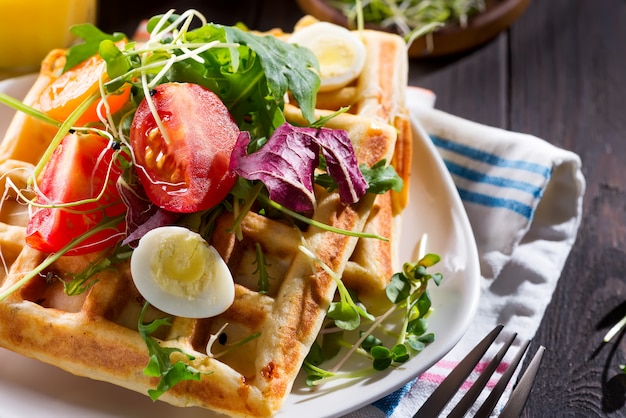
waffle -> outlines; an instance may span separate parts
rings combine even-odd
[[[227,311],[216,317],[204,319],[172,318],[172,327],[161,327],[156,336],[163,346],[178,348],[194,357],[189,364],[204,372],[200,381],[182,381],[158,399],[179,406],[200,406],[234,417],[266,417],[275,415],[290,392],[305,357],[316,338],[336,290],[334,279],[297,248],[304,246],[356,291],[362,300],[380,309],[384,306],[382,292],[394,269],[397,221],[407,199],[406,192],[368,195],[355,205],[344,206],[336,195],[318,187],[315,191],[317,203],[313,218],[326,224],[352,231],[366,231],[390,238],[388,242],[374,239],[361,239],[312,227],[300,228],[252,212],[248,213],[241,224],[242,240],[229,233],[233,215],[225,212],[217,220],[210,241],[226,261],[235,279],[235,301]],[[47,278],[84,270],[99,254],[62,257],[0,302],[0,346],[58,367],[77,375],[109,382],[144,394],[157,385],[157,380],[142,373],[148,361],[147,347],[136,329],[143,302],[131,279],[129,266],[125,264],[98,274],[97,283],[81,296],[66,296],[61,282]],[[365,30],[363,34],[368,51],[366,69],[355,83],[335,93],[319,95],[318,117],[347,104],[352,110],[331,120],[329,127],[346,129],[353,143],[358,162],[371,165],[383,159],[392,161],[399,174],[408,182],[411,142],[409,125],[403,101],[406,82],[406,55],[404,43],[395,35]],[[19,188],[26,186],[27,175],[45,150],[55,130],[19,113],[10,126],[0,148],[0,173]],[[26,207],[15,202],[16,196],[7,188],[0,214],[0,247],[5,268],[0,277],[1,289],[7,289],[43,262],[47,255],[24,245]],[[35,103],[41,89],[53,79],[63,58],[63,51],[53,51],[45,61],[38,79],[26,97],[25,104]],[[253,251],[258,244],[263,248],[271,278],[269,292],[261,294],[257,290]],[[226,352],[222,343],[214,343],[209,356],[206,347],[211,337],[218,334],[232,342],[255,333],[260,335],[238,349]],[[285,113],[289,122],[301,122],[299,109],[292,103],[286,106]],[[168,316],[151,307],[145,320]]]

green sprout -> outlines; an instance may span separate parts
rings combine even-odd
[[[427,270],[441,260],[437,254],[427,254],[415,263],[405,263],[401,272],[395,273],[386,288],[387,298],[394,304],[378,318],[358,309],[352,299],[343,295],[339,286],[340,301],[334,303],[340,306],[337,310],[342,313],[338,320],[331,315],[333,304],[327,317],[334,320],[335,329],[327,328],[322,331],[322,343],[315,342],[306,359],[303,367],[307,374],[306,385],[317,386],[332,380],[361,377],[405,363],[435,340],[434,334],[427,332],[428,326],[426,319],[433,309],[427,286],[432,281],[438,286],[442,279],[441,273],[431,273]],[[394,342],[388,347],[374,334],[379,331],[386,320],[394,313],[401,313],[404,319],[400,330]],[[370,359],[372,366],[349,372],[339,372],[343,364],[356,352]],[[319,367],[323,362],[336,356],[342,347],[349,347],[348,351],[329,371]],[[344,336],[347,331],[359,331],[359,338],[355,343],[349,343]],[[358,330],[360,316],[365,316],[372,324],[364,331]]]

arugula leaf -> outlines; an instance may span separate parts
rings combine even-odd
[[[107,270],[114,270],[116,265],[128,259],[130,254],[126,252],[122,252],[118,250],[112,256],[108,257],[103,255],[91,262],[89,264],[84,270],[78,273],[70,273],[71,280],[68,281],[61,279],[64,287],[64,291],[68,296],[73,296],[81,294],[88,290],[99,281],[98,279],[93,277],[98,273]]]
[[[290,90],[301,109],[304,117],[311,123],[315,120],[314,114],[316,95],[320,85],[319,66],[317,59],[312,51],[283,41],[271,35],[261,36],[246,32],[234,27],[225,27],[229,42],[236,42],[250,47],[259,56],[268,81],[269,86],[275,98],[281,98]]]
[[[332,119],[341,114],[348,112],[350,108],[348,107],[341,107],[340,109],[324,116],[322,116],[318,119],[312,123],[311,122],[310,127],[315,128],[320,128],[326,126],[327,123]]]
[[[401,177],[397,173],[394,167],[386,164],[386,160],[381,160],[371,167],[364,164],[360,165],[360,170],[367,185],[367,193],[382,194],[390,190],[399,191],[404,187],[404,183]],[[336,181],[329,175],[325,172],[321,173],[316,173],[314,181],[318,185],[323,187],[330,192],[334,191],[338,186]]]
[[[402,178],[397,173],[394,167],[386,164],[386,160],[382,160],[370,167],[365,166],[367,165],[361,165],[360,169],[368,185],[367,193],[382,194],[388,191],[388,190],[401,191],[404,185]]]
[[[269,281],[270,277],[267,271],[267,265],[264,253],[261,245],[257,242],[255,246],[256,257],[255,262],[257,266],[253,273],[258,273],[259,277],[258,282],[258,291],[262,294],[266,294],[269,290]]]
[[[253,138],[267,137],[286,120],[282,112],[284,105],[284,96],[289,90],[300,105],[304,116],[313,123],[316,96],[320,82],[317,71],[318,63],[312,51],[286,42],[273,36],[261,36],[238,28],[212,24],[206,24],[179,37],[182,42],[178,48],[159,50],[153,47],[143,55],[140,46],[133,53],[142,53],[143,61],[123,60],[113,54],[106,64],[119,70],[130,61],[132,67],[122,79],[130,83],[137,72],[133,70],[152,65],[147,72],[152,77],[168,64],[169,68],[158,83],[173,81],[196,83],[205,87],[216,93],[228,108],[241,130],[250,131]],[[194,50],[200,45],[207,45],[212,43],[216,46],[197,52],[191,59],[171,60],[175,56],[181,56],[185,51]],[[158,20],[156,16],[150,20],[149,28],[155,26]],[[171,15],[170,22],[176,17]],[[170,42],[166,38],[163,43]]]
[[[199,60],[187,59],[173,63],[164,80],[195,83],[203,86],[216,93],[227,107],[233,118],[242,131],[249,131],[253,138],[268,137],[276,127],[280,126],[285,120],[282,110],[284,103],[284,97],[275,95],[270,88],[260,57],[255,51],[244,45],[235,46],[228,44],[225,27],[209,24],[187,33],[185,39],[187,43],[198,45],[220,42],[230,47],[217,46],[198,53]],[[182,51],[174,51],[174,53],[180,55]]]
[[[160,378],[156,389],[151,389],[147,392],[154,402],[164,393],[179,382],[186,380],[194,380],[199,381],[202,373],[191,366],[181,361],[178,361],[172,364],[170,356],[174,353],[182,353],[188,360],[193,360],[194,357],[175,347],[162,347],[158,341],[151,336],[160,326],[171,326],[169,318],[156,319],[149,323],[144,323],[144,315],[150,303],[146,302],[143,307],[138,320],[138,330],[148,349],[150,359],[144,370],[144,374],[148,376]]]
[[[70,28],[70,32],[85,42],[75,44],[66,51],[66,62],[63,71],[66,71],[71,68],[99,52],[100,43],[105,40],[109,40],[115,42],[127,38],[124,34],[120,33],[108,34],[102,31],[92,24],[88,23],[74,25]]]

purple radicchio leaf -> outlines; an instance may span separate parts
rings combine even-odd
[[[239,137],[231,155],[231,168],[239,175],[249,180],[261,180],[269,191],[269,198],[286,207],[295,211],[307,212],[313,210],[315,199],[313,192],[313,183],[312,174],[318,163],[317,154],[317,146],[309,137],[303,136],[287,124],[282,124],[258,152],[246,155],[246,151],[250,138],[248,132],[242,132]]]
[[[337,182],[341,201],[345,204],[355,203],[366,193],[367,184],[359,169],[350,140],[345,131],[322,128],[299,128],[286,123],[278,128],[263,147],[253,154],[245,154],[250,140],[248,133],[241,133],[231,155],[231,169],[244,178],[251,180],[261,180],[268,190],[270,199],[294,211],[309,212],[315,208],[315,197],[313,191],[313,174],[318,165],[320,148],[326,160],[329,173]]]
[[[316,142],[321,146],[329,174],[337,183],[341,201],[345,204],[352,204],[357,202],[366,193],[368,185],[359,168],[355,153],[350,139],[346,131],[342,130],[323,128],[318,129],[308,128],[310,130],[315,132]]]
[[[141,184],[137,181],[131,184],[126,182],[120,178],[117,184],[117,188],[123,201],[127,208],[126,220],[127,228],[127,237],[122,241],[122,245],[128,245],[135,249],[141,237],[151,230],[158,227],[173,224],[180,218],[180,214],[164,210],[153,204],[147,196]]]

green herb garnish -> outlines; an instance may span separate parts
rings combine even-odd
[[[78,273],[70,274],[69,281],[63,278],[59,278],[63,284],[65,293],[70,296],[73,296],[81,294],[85,292],[98,282],[98,279],[94,276],[99,273],[106,270],[115,270],[117,264],[127,260],[130,256],[130,251],[123,252],[117,251],[112,255],[108,256],[104,253],[91,263],[82,271]]]
[[[270,278],[269,274],[267,270],[268,265],[265,258],[261,245],[257,242],[255,245],[255,252],[256,256],[255,263],[257,267],[253,273],[259,275],[258,284],[258,289],[259,293],[264,294],[268,293],[269,289],[269,284]]]
[[[388,29],[393,29],[408,38],[416,31],[427,32],[434,30],[443,24],[456,23],[465,26],[469,17],[485,9],[485,0],[433,0],[429,1],[415,0],[327,0],[329,5],[341,11],[347,18],[352,27],[362,27],[362,24],[375,24]],[[359,23],[360,19],[364,23]]]
[[[315,343],[305,361],[304,368],[307,373],[306,385],[317,386],[332,380],[361,377],[404,363],[420,352],[429,344],[434,341],[434,334],[428,333],[426,317],[431,313],[432,306],[427,286],[431,280],[438,286],[443,278],[440,273],[430,273],[426,270],[439,262],[440,256],[433,254],[427,254],[415,263],[405,263],[402,271],[395,274],[386,289],[387,296],[394,305],[380,316],[374,317],[369,314],[362,316],[372,321],[367,329],[359,332],[359,337],[356,342],[349,342],[345,336],[346,332],[356,330],[356,315],[353,311],[348,322],[343,317],[333,322],[337,329],[325,328],[322,332],[322,344]],[[404,319],[393,343],[387,345],[375,334],[380,332],[386,336],[391,332],[384,327],[385,321],[395,313],[401,313]],[[371,359],[371,367],[349,372],[340,372],[341,366],[356,352]],[[320,367],[323,362],[335,356],[341,347],[349,347],[348,351],[331,370],[326,370]],[[346,301],[336,302],[343,305],[342,313],[350,312]],[[327,318],[333,319],[330,311]]]
[[[177,361],[172,364],[171,355],[174,353],[182,353],[189,361],[195,358],[179,349],[172,347],[163,347],[152,335],[160,326],[171,326],[169,318],[156,319],[149,323],[144,323],[144,317],[149,304],[147,301],[143,307],[138,320],[138,330],[148,349],[150,359],[144,370],[144,374],[148,376],[160,378],[156,389],[151,389],[147,392],[154,402],[164,393],[181,381],[190,380],[199,381],[203,372],[199,371],[183,361]]]
[[[72,26],[69,31],[77,37],[84,40],[84,42],[79,43],[69,48],[66,54],[66,62],[64,67],[64,71],[69,69],[98,53],[101,42],[106,40],[111,41],[119,41],[125,38],[125,35],[120,33],[110,34],[105,33],[93,25],[85,23]]]

